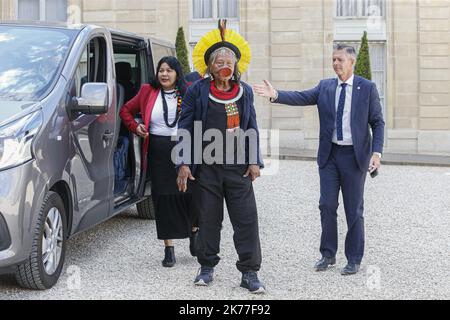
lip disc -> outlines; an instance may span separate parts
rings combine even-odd
[[[224,68],[220,70],[219,73],[220,76],[225,78],[231,76],[232,74],[232,70],[229,68]]]

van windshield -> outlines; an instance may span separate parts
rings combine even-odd
[[[0,100],[7,101],[36,101],[42,99],[44,95],[54,82],[66,58],[67,53],[78,30],[59,29],[57,28],[25,27],[8,25],[0,25]]]

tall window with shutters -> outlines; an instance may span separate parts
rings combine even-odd
[[[217,20],[221,18],[227,19],[227,28],[239,32],[239,7],[240,3],[239,0],[190,0],[191,14],[191,18],[189,24],[189,40],[190,60],[191,60],[192,53],[197,42],[204,34],[213,29],[217,28]],[[192,68],[192,61],[190,61]]]
[[[193,0],[193,18],[196,19],[205,19],[212,18],[213,16],[212,7],[213,1],[211,0]]]
[[[230,18],[238,18],[238,0],[192,0],[192,5],[193,11],[192,15],[193,19],[207,19]]]
[[[16,9],[16,13],[17,19],[22,20],[35,20],[56,22],[58,21],[63,22],[67,20],[67,0],[15,0]]]
[[[369,16],[383,17],[385,16],[386,6],[386,0],[337,0],[336,17],[358,18],[371,17]]]

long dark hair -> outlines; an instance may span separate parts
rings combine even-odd
[[[160,89],[162,86],[159,80],[158,76],[159,70],[162,64],[165,63],[169,65],[169,67],[175,71],[177,75],[176,81],[176,85],[180,91],[180,92],[183,97],[186,90],[186,82],[183,74],[182,67],[179,61],[175,57],[171,56],[165,56],[159,61],[157,67],[155,71],[156,72],[155,77],[151,84],[155,89]]]

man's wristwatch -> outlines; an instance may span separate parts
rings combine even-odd
[[[380,159],[382,158],[382,154],[378,152],[373,152],[373,155],[377,155]]]
[[[276,93],[274,98],[270,98],[269,100],[271,100],[269,101],[273,103],[274,102],[278,99],[278,91],[275,90],[275,94]]]

